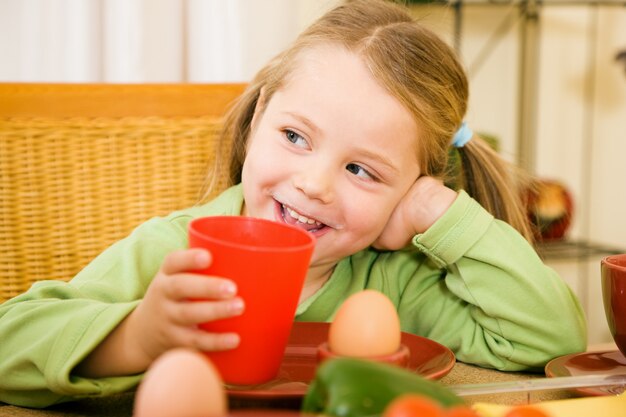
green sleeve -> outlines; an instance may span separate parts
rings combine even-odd
[[[459,361],[507,371],[534,369],[539,371],[552,358],[566,354],[583,351],[586,345],[586,323],[579,301],[561,278],[542,262],[530,244],[516,231],[506,223],[495,219],[465,192],[460,192],[454,203],[439,220],[424,233],[414,237],[413,245],[397,252],[383,252],[367,249],[341,261],[328,282],[316,293],[299,306],[297,319],[304,321],[330,321],[343,301],[350,295],[367,288],[383,291],[397,307],[403,331],[430,338],[452,349]]]
[[[0,401],[28,407],[42,407],[86,396],[101,396],[129,390],[139,383],[141,375],[95,379],[82,378],[71,372],[137,305],[169,252],[187,247],[187,224],[191,218],[221,214],[234,215],[240,214],[243,198],[240,186],[233,186],[209,204],[174,213],[165,218],[154,218],[141,225],[128,237],[116,243],[103,252],[70,281],[38,281],[27,292],[0,305]]]
[[[540,369],[551,359],[561,355],[585,350],[586,344],[586,325],[584,315],[578,300],[564,281],[551,269],[544,264],[529,243],[509,225],[494,218],[464,192],[461,192],[453,205],[429,230],[413,239],[414,245],[427,256],[427,260],[419,265],[397,301],[403,327],[407,331],[427,336],[451,348],[461,361],[504,370]]]
[[[88,379],[72,374],[74,367],[98,345],[137,305],[166,254],[186,245],[185,234],[176,223],[171,223],[163,219],[153,219],[140,227],[127,238],[115,244],[101,254],[70,282],[56,281],[40,281],[34,284],[29,291],[4,303],[0,307],[0,401],[31,407],[42,407],[84,396],[99,396],[128,390],[138,383],[140,375],[115,378]]]

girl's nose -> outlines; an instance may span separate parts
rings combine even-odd
[[[310,199],[314,199],[324,203],[328,203],[332,201],[334,193],[334,182],[332,170],[328,165],[313,162],[309,164],[303,164],[297,172],[293,174],[292,179],[293,185]]]

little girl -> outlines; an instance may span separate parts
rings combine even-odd
[[[301,35],[292,46],[263,67],[226,119],[222,140],[233,145],[229,170],[232,186],[213,201],[146,222],[125,239],[109,248],[69,282],[38,282],[28,292],[0,305],[0,400],[14,404],[40,407],[88,395],[105,395],[133,388],[151,362],[168,349],[183,346],[208,351],[235,348],[239,342],[238,334],[213,334],[197,329],[197,323],[243,314],[246,306],[229,277],[207,277],[185,272],[206,267],[211,261],[211,253],[187,249],[187,222],[203,215],[247,215],[293,224],[315,235],[317,242],[295,320],[329,321],[342,301],[351,294],[367,288],[383,291],[396,305],[404,331],[428,337],[452,349],[460,361],[503,370],[541,369],[551,358],[585,349],[585,322],[579,303],[564,282],[540,260],[529,242],[530,232],[519,198],[521,185],[501,159],[464,124],[468,92],[467,79],[453,51],[435,35],[414,22],[401,7],[384,1],[352,1],[329,12]],[[462,168],[455,178],[448,178],[448,153],[455,146]],[[189,298],[212,300],[188,303]]]

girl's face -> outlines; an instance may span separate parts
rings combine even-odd
[[[315,235],[318,239],[311,266],[330,265],[371,245],[381,233],[394,209],[419,175],[416,148],[418,129],[410,112],[375,80],[359,57],[341,48],[331,46],[313,50],[300,57],[295,70],[286,85],[272,96],[263,113],[255,115],[242,172],[242,179],[245,203],[244,215],[264,218],[295,225]]]

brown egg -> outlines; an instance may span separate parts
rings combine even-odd
[[[138,389],[135,399],[133,417],[216,417],[226,415],[228,411],[227,398],[220,375],[208,358],[201,353],[191,349],[178,348],[169,351],[158,357],[148,370]]]
[[[330,326],[328,343],[330,351],[338,355],[358,357],[367,357],[387,355],[394,353],[399,349],[401,341],[401,329],[398,315],[395,307],[388,297],[378,291],[372,290],[365,290],[354,294],[347,298],[340,307],[333,321]]]

